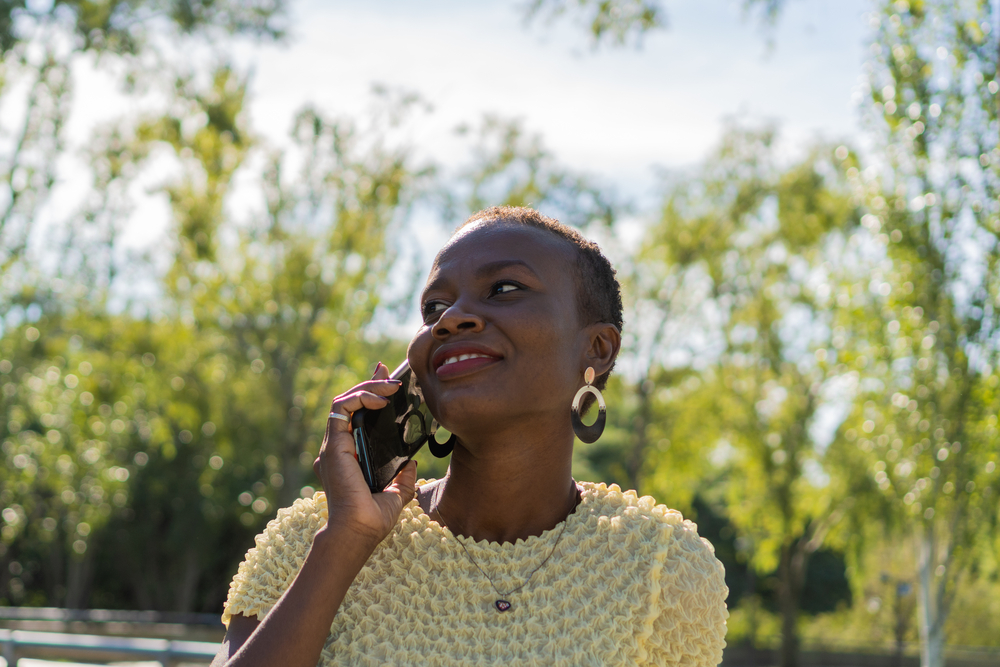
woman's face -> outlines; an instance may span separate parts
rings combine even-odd
[[[579,385],[588,338],[578,315],[575,247],[545,230],[513,224],[494,223],[467,227],[439,253],[420,300],[424,322],[409,346],[408,357],[432,412],[443,426],[461,437],[474,437],[477,429],[510,427],[512,423],[527,424],[541,417],[561,414],[569,425],[568,413],[572,398]]]

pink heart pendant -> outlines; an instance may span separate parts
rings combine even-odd
[[[511,603],[505,600],[496,600],[494,604],[497,610],[501,612],[506,612],[512,607]]]

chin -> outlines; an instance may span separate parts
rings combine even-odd
[[[443,397],[444,400],[436,401],[434,405],[429,405],[439,424],[462,439],[468,439],[478,433],[488,431],[494,431],[507,428],[511,425],[514,412],[492,402],[472,399],[472,397],[457,397],[451,398]]]

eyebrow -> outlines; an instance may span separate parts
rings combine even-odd
[[[524,268],[537,278],[537,275],[531,267],[525,262],[521,260],[512,259],[510,260],[499,260],[487,263],[476,269],[475,274],[477,278],[485,277],[510,267],[515,266]]]
[[[532,269],[530,265],[523,261],[518,259],[495,260],[482,265],[476,269],[474,274],[476,278],[484,278],[510,267],[519,267],[525,269],[535,277],[538,278],[538,274]],[[441,281],[440,279],[436,279],[425,287],[421,294],[421,298],[428,292],[438,288]]]

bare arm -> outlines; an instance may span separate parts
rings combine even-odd
[[[318,533],[301,569],[288,589],[262,621],[240,615],[233,617],[220,651],[213,662],[213,667],[239,667],[285,665],[289,667],[314,667],[318,661],[335,615],[349,587],[372,551],[367,544],[360,544],[356,534],[332,531],[326,528]]]
[[[281,665],[288,667],[315,667],[330,631],[333,619],[351,584],[375,548],[394,526],[402,509],[413,497],[416,478],[416,464],[409,463],[384,492],[372,495],[369,491],[354,456],[353,440],[346,422],[331,418],[328,422],[326,436],[314,468],[326,491],[328,510],[327,524],[317,532],[300,570],[288,588],[262,621],[241,615],[234,615],[212,667],[249,667]],[[380,366],[373,381],[364,383],[334,400],[332,410],[345,415],[362,407],[381,408],[387,401],[381,396],[393,393],[399,385],[384,380],[388,370]]]
[[[219,652],[213,660],[210,667],[224,667],[225,663],[243,646],[260,623],[257,618],[244,616],[240,613],[231,617],[226,634],[221,644]]]

